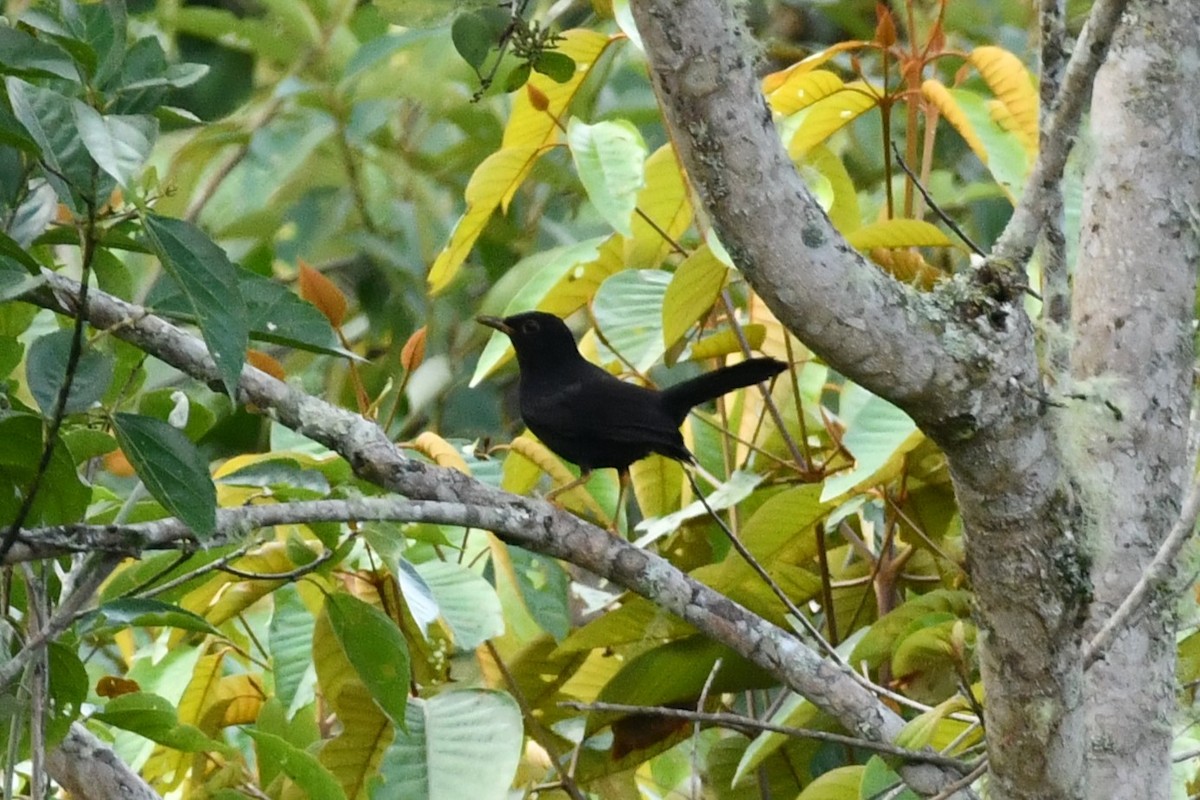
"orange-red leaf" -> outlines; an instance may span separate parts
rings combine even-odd
[[[402,349],[400,359],[402,367],[408,372],[412,372],[423,363],[425,355],[427,332],[427,326],[422,326],[411,334]]]
[[[274,358],[268,354],[259,350],[249,349],[246,354],[246,359],[247,363],[281,381],[286,380],[286,373],[282,365]]]
[[[347,306],[345,295],[332,281],[303,261],[299,261],[299,287],[301,297],[316,306],[335,328],[341,327],[345,317]]]

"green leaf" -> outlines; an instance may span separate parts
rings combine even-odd
[[[349,661],[381,710],[398,725],[403,726],[411,676],[407,644],[398,628],[387,615],[361,600],[348,594],[336,593],[326,595],[326,609],[331,626]]]
[[[379,768],[379,782],[372,786],[369,796],[374,800],[504,800],[519,762],[523,737],[523,725],[519,708],[509,696],[499,692],[467,690],[444,692],[428,699],[415,698],[408,705],[406,731],[398,731]]]
[[[197,227],[185,221],[149,214],[145,220],[145,227],[155,251],[164,267],[181,287],[188,298],[196,315],[196,319],[229,394],[235,396],[248,342],[247,310],[240,293],[237,269],[218,246]]]
[[[712,693],[736,692],[775,686],[779,683],[773,676],[727,647],[703,636],[695,635],[653,647],[628,660],[606,684],[599,694],[598,701],[655,706],[693,700],[700,695],[713,670],[713,665],[719,657],[723,665],[709,686]],[[623,715],[595,711],[589,718],[589,730],[594,730]]]
[[[268,631],[269,648],[275,681],[275,693],[290,716],[300,707],[311,701],[313,694],[311,681],[307,692],[302,691],[312,660],[312,645],[315,620],[303,602],[293,583],[282,586],[273,593],[273,611]]]
[[[564,53],[550,50],[541,53],[532,64],[534,70],[549,77],[557,83],[565,83],[573,79],[576,69],[576,63],[572,58]]]
[[[633,234],[631,219],[636,207],[637,197],[644,184],[644,164],[648,152],[640,134],[633,125],[625,121],[603,121],[591,126],[572,117],[567,126],[567,139],[579,177],[592,203],[604,219],[617,231],[628,238]]]
[[[145,115],[103,115],[84,103],[73,101],[72,108],[79,135],[92,158],[100,168],[110,175],[124,188],[130,187],[151,153],[158,131],[158,123],[153,117]]]
[[[838,767],[822,774],[804,788],[796,800],[860,800],[860,789],[865,768],[862,764],[850,766]]]
[[[710,311],[719,297],[729,270],[713,253],[706,244],[697,249],[678,266],[664,295],[662,310],[664,343],[667,348],[674,346],[688,331],[695,324]]]
[[[216,752],[228,754],[233,753],[232,748],[207,736],[193,725],[179,724],[175,707],[163,697],[150,693],[134,692],[117,697],[109,701],[103,710],[93,714],[92,719],[135,733],[153,741],[183,752]]]
[[[825,481],[821,499],[826,501],[859,487],[866,487],[884,481],[902,466],[902,457],[918,446],[925,438],[910,417],[898,408],[855,384],[846,384],[841,397],[842,421],[848,429],[841,442],[855,458],[855,468],[832,476]]]
[[[641,534],[635,544],[642,547],[676,530],[688,520],[707,515],[709,512],[699,500],[695,500],[684,508],[662,517],[653,517],[645,519],[638,523],[635,530]],[[716,512],[733,506],[750,495],[765,476],[746,471],[738,470],[731,475],[728,481],[706,495],[707,504]]]
[[[41,265],[13,238],[3,231],[0,231],[0,264],[10,264],[14,261],[22,267],[31,275],[41,275]]]
[[[43,451],[43,421],[32,414],[0,412],[0,440],[5,444],[0,449],[0,526],[10,525],[16,518],[18,511],[34,480]],[[90,489],[80,480],[70,451],[60,438],[56,443],[50,460],[24,525],[44,525],[67,524],[80,520],[85,514],[91,495]]]
[[[0,255],[0,303],[21,297],[46,282],[46,277],[39,275],[31,275],[21,270],[9,269]]]
[[[50,42],[40,40],[23,31],[7,26],[0,26],[0,72],[26,77],[41,76],[59,77],[78,82],[79,76],[75,64],[66,51]]]
[[[49,705],[47,709],[49,718],[47,737],[50,744],[60,741],[70,726],[80,715],[82,707],[88,696],[89,682],[87,673],[75,649],[55,641],[47,644],[47,657],[49,677]]]
[[[894,790],[903,785],[904,781],[895,771],[891,769],[883,759],[878,756],[872,756],[868,761],[862,774],[859,798],[863,800],[868,800],[885,796],[894,800],[920,800],[919,796],[910,789],[904,788],[898,794]]]
[[[169,627],[221,636],[221,632],[202,617],[184,608],[151,598],[124,598],[103,604],[93,612],[105,620],[105,627],[112,626],[121,628],[132,627]]]
[[[481,70],[491,50],[498,45],[498,37],[486,18],[474,13],[465,13],[459,15],[454,21],[451,27],[452,42],[456,50],[466,63],[478,72]]]
[[[515,68],[510,72],[505,80],[504,88],[505,92],[514,92],[524,86],[530,76],[532,69],[529,63],[522,63]]]
[[[948,90],[963,112],[987,153],[986,165],[995,180],[1006,192],[1010,198],[1018,198],[1022,195],[1025,182],[1031,167],[1029,156],[1016,133],[1004,130],[992,117],[988,105],[988,100],[967,89],[952,88]]]
[[[869,630],[857,644],[850,658],[850,663],[860,664],[864,661],[873,669],[890,658],[894,647],[910,629],[916,621],[933,613],[949,613],[961,619],[970,615],[972,597],[970,592],[959,590],[937,589],[925,594],[911,599],[874,622]]]
[[[113,416],[114,429],[121,448],[152,496],[169,511],[187,524],[198,537],[205,538],[215,531],[216,491],[205,460],[197,448],[178,430],[165,422],[149,417],[124,413]]]
[[[557,560],[511,545],[508,552],[522,597],[530,613],[541,628],[553,636],[556,641],[562,641],[570,632],[571,618],[569,595],[570,578]]]
[[[240,292],[245,302],[248,316],[251,322],[251,338],[314,352],[358,359],[357,355],[338,346],[336,335],[327,318],[315,307],[278,282],[242,269],[237,270]]]
[[[38,338],[30,347],[26,361],[26,374],[30,391],[45,416],[49,417],[54,411],[58,396],[65,379],[74,331],[60,330]],[[114,361],[110,355],[89,348],[85,340],[73,377],[64,412],[69,415],[87,410],[103,396],[111,381]]]
[[[487,639],[501,635],[505,629],[502,607],[495,590],[484,578],[461,565],[439,561],[430,561],[415,565],[416,572],[421,576],[436,601],[441,615],[453,630],[456,647],[465,650],[472,650]]]
[[[593,317],[607,345],[601,344],[598,349],[604,361],[618,360],[613,350],[619,354],[621,362],[627,362],[640,372],[646,372],[661,359],[665,351],[662,327],[665,296],[671,275],[661,270],[626,270],[610,277],[602,284],[593,301]]]
[[[390,23],[411,28],[428,28],[444,25],[454,13],[486,7],[493,4],[495,0],[457,0],[450,2],[443,0],[377,0],[373,3]]]
[[[94,181],[92,172],[95,165],[76,130],[72,99],[59,93],[10,76],[5,81],[13,113],[39,148],[39,156],[46,166],[45,175],[61,201],[74,211],[81,210],[78,194],[86,193],[96,200],[109,194],[104,183]]]
[[[282,737],[247,727],[244,731],[255,741],[259,764],[269,762],[273,768],[278,768],[306,792],[307,796],[319,800],[345,800],[346,793],[333,775],[314,756],[292,744]]]

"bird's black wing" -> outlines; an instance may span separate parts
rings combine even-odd
[[[654,451],[684,461],[691,458],[678,431],[679,425],[663,407],[659,393],[620,380],[592,364],[585,362],[568,370],[559,372],[543,380],[522,374],[521,411],[526,425],[552,450],[568,460],[587,468],[613,467],[622,468]]]

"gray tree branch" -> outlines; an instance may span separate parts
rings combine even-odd
[[[510,543],[576,564],[646,597],[762,667],[836,719],[856,736],[889,743],[900,732],[904,721],[868,691],[849,670],[820,657],[790,633],[758,617],[727,598],[689,577],[661,557],[637,548],[549,504],[499,491],[459,472],[409,459],[375,423],[298,391],[249,365],[242,370],[238,399],[264,410],[278,421],[341,454],[360,477],[407,496],[417,509],[444,511],[458,524],[492,531]],[[130,343],[200,381],[217,382],[217,368],[200,340],[140,307],[93,289],[86,310],[90,324]],[[47,282],[29,292],[25,299],[60,313],[76,314],[79,284],[58,274],[46,273]],[[928,763],[904,767],[904,778],[918,791],[934,791],[958,776]]]

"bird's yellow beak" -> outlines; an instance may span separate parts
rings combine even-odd
[[[503,319],[492,316],[478,316],[476,319],[479,323],[497,330],[507,335],[511,336],[514,331]]]

